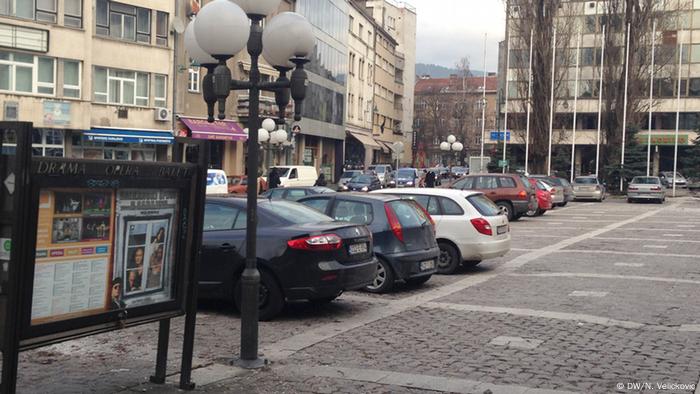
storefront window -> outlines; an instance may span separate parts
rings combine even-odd
[[[156,145],[115,143],[88,141],[83,139],[81,135],[74,135],[72,141],[72,158],[78,158],[100,160],[116,160],[139,161],[156,161]]]

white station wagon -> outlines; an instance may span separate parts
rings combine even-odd
[[[392,194],[414,200],[424,207],[436,222],[436,236],[440,250],[440,255],[438,265],[438,272],[444,274],[453,273],[461,263],[474,266],[487,259],[500,257],[508,253],[511,247],[511,239],[509,223],[507,217],[499,214],[499,208],[481,192],[467,191],[450,189],[414,188],[386,189],[375,191],[371,193]]]

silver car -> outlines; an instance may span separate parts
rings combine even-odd
[[[654,201],[658,203],[663,203],[665,200],[665,192],[659,177],[653,177],[639,176],[634,178],[629,185],[627,191],[627,202],[630,203],[637,201]]]
[[[685,177],[679,173],[676,172],[675,179],[672,171],[667,172],[661,172],[659,175],[662,184],[668,188],[673,188],[674,181],[677,188],[686,188],[688,183]]]
[[[342,174],[338,181],[338,186],[341,187],[346,185],[354,176],[361,175],[363,172],[359,170],[347,170],[342,173]]]
[[[602,202],[606,196],[606,187],[594,176],[582,176],[574,179],[573,185],[574,199],[577,200],[584,199],[595,200]]]

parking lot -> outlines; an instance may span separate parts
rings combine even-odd
[[[209,303],[201,305],[196,334],[194,379],[200,391],[240,393],[432,392],[439,391],[468,393],[607,392],[694,392],[700,376],[700,267],[700,200],[689,197],[668,200],[666,204],[627,204],[619,198],[599,203],[573,203],[538,218],[525,218],[512,224],[513,250],[503,258],[486,261],[476,268],[463,269],[450,276],[435,276],[422,287],[401,286],[388,296],[358,292],[345,293],[334,303],[320,307],[304,303],[289,305],[280,318],[260,325],[261,350],[271,363],[262,370],[245,371],[223,365],[222,359],[237,354],[239,343],[239,316],[227,304]],[[161,387],[144,383],[154,366],[157,330],[155,325],[146,325],[22,353],[18,392],[173,392],[178,368],[183,321],[175,319],[169,356],[170,385]]]

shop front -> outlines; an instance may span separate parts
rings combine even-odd
[[[359,168],[366,168],[373,163],[375,156],[375,152],[381,150],[383,146],[378,142],[368,133],[364,133],[357,131],[352,131],[348,130],[347,134],[349,138],[346,140],[345,155],[345,163],[346,167]]]
[[[137,161],[166,161],[168,154],[168,147],[172,144],[174,139],[171,132],[163,130],[151,130],[120,128],[94,127],[80,134],[73,134],[70,157],[74,158]]]
[[[227,120],[218,120],[211,123],[203,118],[179,116],[176,128],[176,136],[189,137],[196,139],[201,139],[209,141],[208,145],[209,149],[209,167],[211,168],[224,170],[228,175],[235,175],[244,174],[245,169],[244,162],[244,153],[245,155],[244,143],[249,138],[238,122]]]

